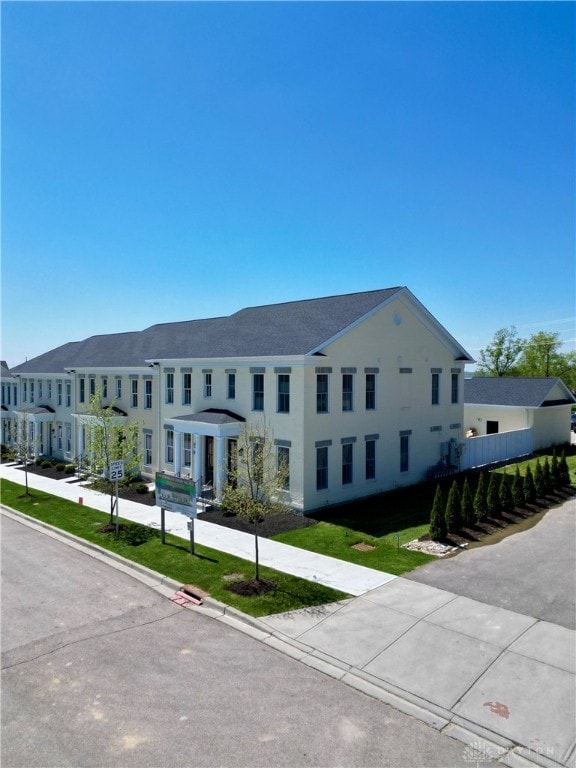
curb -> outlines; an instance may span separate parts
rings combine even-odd
[[[527,748],[433,704],[395,686],[386,686],[382,681],[281,633],[271,629],[262,621],[207,595],[202,606],[190,605],[185,608],[223,623],[282,653],[391,707],[466,745],[474,754],[473,762],[495,761],[510,768],[566,768],[567,764],[559,763],[532,751],[526,758]],[[1,514],[61,541],[121,571],[167,597],[182,586],[180,582],[49,524],[26,515],[1,504]]]

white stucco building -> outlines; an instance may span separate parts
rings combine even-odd
[[[405,286],[387,289],[243,309],[227,317],[156,325],[139,332],[103,335],[63,345],[11,370],[17,389],[17,403],[10,406],[16,418],[24,412],[34,425],[37,454],[54,455],[70,462],[82,454],[86,406],[97,387],[116,408],[119,420],[136,421],[141,428],[144,476],[152,479],[156,471],[164,471],[212,485],[217,496],[226,480],[235,442],[246,424],[252,431],[265,421],[281,459],[289,463],[289,499],[294,510],[306,512],[421,481],[431,467],[448,454],[448,446],[464,440],[464,365],[473,359]]]

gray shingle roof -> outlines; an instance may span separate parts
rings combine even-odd
[[[160,359],[280,356],[306,354],[323,344],[403,289],[395,288],[247,308],[225,317],[153,325],[141,331],[93,336],[81,341],[68,343],[15,367],[13,373],[55,373],[69,368],[145,366],[147,360]]]
[[[576,401],[568,389],[558,377],[541,378],[491,377],[474,377],[464,381],[464,403],[469,404],[480,404],[538,408],[543,405],[554,388],[559,384],[565,396],[564,402],[571,403]]]

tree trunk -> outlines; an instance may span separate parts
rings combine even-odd
[[[255,551],[255,577],[256,581],[259,581],[259,546],[257,530],[257,523],[255,520],[254,525]]]

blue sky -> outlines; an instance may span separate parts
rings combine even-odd
[[[261,2],[2,2],[2,358],[15,365],[63,343],[101,333],[141,329],[155,323],[228,314],[245,307],[405,284],[475,357],[497,329],[515,324],[523,337],[541,330],[559,332],[568,349],[574,347],[575,267],[575,5],[571,3]]]

